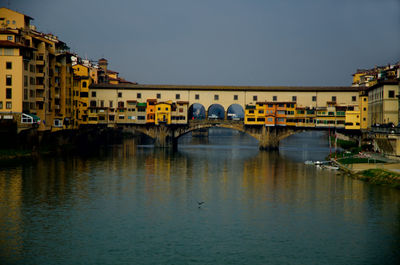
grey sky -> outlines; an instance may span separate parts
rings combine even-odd
[[[367,68],[400,61],[400,0],[67,0],[8,0],[10,8],[34,17],[33,23],[43,32],[55,34],[81,56],[96,60],[102,57],[109,59],[110,68],[119,72],[121,76],[131,81],[150,84],[270,85],[351,85],[351,75],[358,68]],[[7,0],[1,4],[7,7]]]

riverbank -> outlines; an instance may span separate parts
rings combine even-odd
[[[388,186],[393,188],[400,189],[400,174],[395,173],[395,172],[384,169],[368,169],[350,175],[352,178],[360,180],[374,184]]]
[[[346,175],[354,179],[360,180],[374,184],[388,186],[393,188],[400,189],[400,163],[383,163],[380,161],[377,163],[343,163],[339,160],[333,160],[340,168],[342,172]]]

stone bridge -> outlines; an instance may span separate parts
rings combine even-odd
[[[154,139],[156,147],[169,148],[176,148],[179,137],[193,131],[212,127],[227,128],[243,132],[253,137],[259,141],[259,146],[260,150],[274,150],[278,149],[280,140],[305,129],[292,128],[290,127],[276,127],[252,126],[244,125],[242,121],[220,120],[191,120],[188,124],[178,125],[162,125],[158,126],[150,125],[140,125],[134,124],[118,125],[125,131],[142,133]]]

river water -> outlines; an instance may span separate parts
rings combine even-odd
[[[291,136],[281,143],[279,152],[259,152],[256,140],[240,133],[222,130],[212,130],[208,138],[182,137],[176,153],[163,150],[155,150],[150,146],[136,146],[132,140],[84,155],[51,157],[39,157],[36,161],[2,167],[0,171],[0,264],[347,264],[399,264],[400,258],[400,191],[372,185],[303,164],[305,160],[322,160],[329,152],[326,135],[316,132]]]

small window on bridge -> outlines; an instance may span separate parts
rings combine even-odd
[[[234,99],[233,97],[234,100],[238,100],[238,95],[234,95]]]
[[[255,94],[253,97],[253,101],[257,101],[257,97],[258,98]]]
[[[137,98],[141,98],[141,93],[137,93]]]
[[[176,94],[176,99],[180,99],[180,94]]]
[[[277,96],[273,96],[273,101],[277,101]]]
[[[122,92],[118,92],[118,97],[121,98],[122,96]]]
[[[336,96],[332,96],[332,101],[335,102],[336,102]]]
[[[312,100],[314,103],[317,99],[317,97],[316,96],[312,96]]]
[[[388,97],[390,98],[394,98],[395,96],[395,91],[393,90],[389,90],[388,93]]]
[[[219,95],[214,95],[214,100],[219,100]]]
[[[297,96],[292,96],[292,101],[296,102],[297,100]]]
[[[352,96],[352,101],[355,102],[356,100],[356,96]]]
[[[158,98],[156,99],[161,99],[161,93],[157,93],[156,97]]]
[[[200,96],[199,98],[199,94],[195,94],[195,99],[198,100],[199,100]]]

